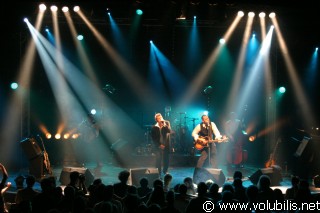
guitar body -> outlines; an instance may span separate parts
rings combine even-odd
[[[271,155],[269,159],[265,164],[266,169],[267,168],[272,166],[275,165],[275,161],[273,157]]]
[[[194,146],[197,150],[201,151],[203,148],[208,147],[209,143],[220,142],[218,143],[223,142],[227,142],[228,140],[228,138],[219,139],[215,139],[215,140],[210,139],[206,136],[207,137],[199,137],[197,141],[196,140]]]

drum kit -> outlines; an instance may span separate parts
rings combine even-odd
[[[188,117],[186,112],[181,112],[171,113],[171,107],[165,107],[165,114],[164,119],[170,121],[172,130],[170,134],[170,151],[173,155],[174,153],[185,154],[192,154],[193,142],[192,135],[191,137],[191,132],[195,126],[195,121],[200,118],[192,118]],[[144,133],[144,143],[142,146],[136,147],[135,151],[137,155],[152,155],[153,151],[153,144],[151,136],[151,130],[153,125],[144,125],[145,130]],[[192,128],[189,128],[189,123],[192,122]]]

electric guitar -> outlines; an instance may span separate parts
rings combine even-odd
[[[202,137],[200,136],[195,142],[194,144],[195,148],[196,149],[200,151],[205,147],[208,147],[209,143],[213,143],[217,142],[220,143],[224,142],[228,142],[229,138],[225,137],[227,138],[217,139],[209,139],[209,137],[208,136]]]

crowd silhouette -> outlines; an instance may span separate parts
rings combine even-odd
[[[258,183],[245,187],[242,182],[242,173],[235,170],[232,182],[227,182],[220,186],[212,180],[201,182],[195,185],[191,177],[186,177],[181,183],[171,186],[172,181],[174,177],[170,174],[166,174],[162,179],[157,179],[151,184],[145,176],[141,178],[138,186],[128,184],[130,175],[130,172],[126,170],[121,171],[118,176],[119,182],[107,185],[100,179],[95,179],[90,186],[85,187],[85,177],[76,171],[70,173],[70,182],[65,186],[57,186],[56,181],[54,177],[46,177],[40,180],[41,190],[38,191],[33,188],[36,180],[32,174],[25,178],[26,183],[26,187],[18,190],[16,194],[15,202],[9,207],[5,205],[4,194],[5,183],[8,175],[3,165],[2,168],[3,173],[1,199],[2,197],[2,205],[1,212],[24,213],[132,213],[149,212],[153,213],[164,212],[187,212],[227,212],[231,211],[242,212],[307,212],[307,206],[303,209],[298,209],[305,203],[314,203],[319,202],[319,197],[315,194],[311,194],[308,181],[300,179],[296,176],[292,176],[292,186],[284,193],[278,188],[272,189],[270,186],[271,182],[269,176],[265,175],[260,176]],[[206,203],[211,205],[204,205]]]

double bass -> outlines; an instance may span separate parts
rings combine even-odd
[[[226,155],[228,164],[233,165],[240,165],[246,162],[247,158],[247,154],[245,150],[243,150],[243,147],[245,138],[243,132],[243,125],[242,121],[235,119],[234,120],[230,120],[227,124],[233,130],[228,133],[229,141],[230,142],[228,148]]]

